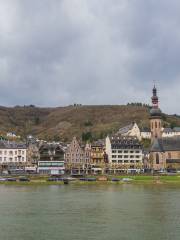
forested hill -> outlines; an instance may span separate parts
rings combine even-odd
[[[29,134],[42,138],[52,140],[60,140],[67,141],[71,140],[74,135],[86,138],[87,135],[92,137],[93,139],[102,138],[108,134],[114,132],[120,128],[134,121],[138,123],[139,127],[149,127],[149,106],[140,106],[129,104],[125,106],[116,105],[98,106],[81,106],[81,105],[53,108],[41,108],[33,106],[15,107],[10,108],[8,107],[0,107],[0,128],[1,136],[7,132],[13,132],[24,137]],[[165,126],[180,126],[180,118],[177,116],[172,116],[164,115],[163,118]]]

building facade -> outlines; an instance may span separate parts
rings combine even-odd
[[[44,144],[40,147],[39,151],[40,155],[40,158],[38,162],[37,171],[39,174],[56,175],[61,175],[65,173],[65,165],[64,156],[64,152],[61,146],[57,144]]]
[[[72,141],[67,148],[65,152],[65,159],[66,169],[72,174],[80,174],[88,171],[90,167],[91,151],[91,147],[89,144],[83,145],[78,141],[76,137],[75,138],[74,136]]]
[[[91,172],[94,173],[104,173],[104,171],[106,167],[107,161],[106,157],[105,148],[104,144],[101,142],[97,142],[92,144],[91,145],[91,157],[90,161],[91,165]]]
[[[180,137],[178,136],[173,136],[163,137],[162,128],[162,115],[161,111],[158,106],[158,102],[157,91],[155,87],[153,88],[152,107],[152,108],[150,112],[150,117],[151,137],[151,141],[152,143],[151,147],[149,160],[150,164],[152,170],[159,171],[165,171],[180,170]],[[168,131],[163,131],[166,133],[170,133],[170,130],[166,130]]]
[[[24,170],[25,166],[27,162],[27,148],[26,144],[22,143],[18,143],[6,141],[0,141],[0,165],[1,171],[5,170],[9,171]]]
[[[125,172],[140,172],[143,168],[143,150],[142,146],[139,141],[136,137],[125,136],[119,135],[114,135],[116,136],[108,137],[106,139],[106,152],[108,156],[109,166],[109,167],[114,173]]]

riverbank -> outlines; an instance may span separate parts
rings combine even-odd
[[[147,176],[141,175],[129,175],[124,176],[120,175],[122,176],[104,176],[106,177],[98,176],[89,176],[82,178],[70,178],[68,181],[69,184],[89,185],[102,184],[154,184],[168,184],[170,183],[175,184],[179,184],[180,186],[180,175],[166,176],[159,176],[145,175]],[[54,180],[56,179],[51,179],[50,180],[48,176],[43,176],[37,177],[39,176],[33,177],[28,177],[28,181],[20,181],[20,177],[13,177],[13,179],[16,179],[16,181],[0,181],[0,185],[25,185],[29,186],[34,185],[60,185],[64,184],[64,181],[60,179]],[[12,176],[11,179],[12,180]]]

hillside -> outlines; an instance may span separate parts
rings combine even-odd
[[[149,123],[148,118],[149,116],[147,107],[137,106],[113,106],[107,105],[109,106],[73,106],[53,108],[40,108],[32,106],[18,107],[9,108],[7,107],[0,107],[0,128],[1,134],[11,131],[24,137],[28,134],[51,140],[62,140],[67,141],[71,140],[74,135],[81,137],[83,133],[85,134],[90,132],[93,138],[101,138],[106,136],[106,134],[111,133],[117,130],[121,127],[135,121],[139,124],[140,127],[147,127]],[[170,116],[164,115],[164,122],[165,126],[172,125],[180,126],[180,119],[176,116]]]

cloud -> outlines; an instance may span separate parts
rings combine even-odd
[[[175,103],[180,102],[179,85],[180,70],[179,66],[180,58],[180,32],[179,28],[180,18],[178,11],[180,4],[177,0],[172,1],[162,0],[158,1],[152,0],[145,1],[141,0],[90,0],[41,0],[0,0],[0,105],[34,104],[41,106],[60,106],[76,102],[84,104],[124,104],[128,102],[139,101],[150,103],[151,91],[154,79],[158,86],[162,110],[169,113],[180,113],[179,106]]]

